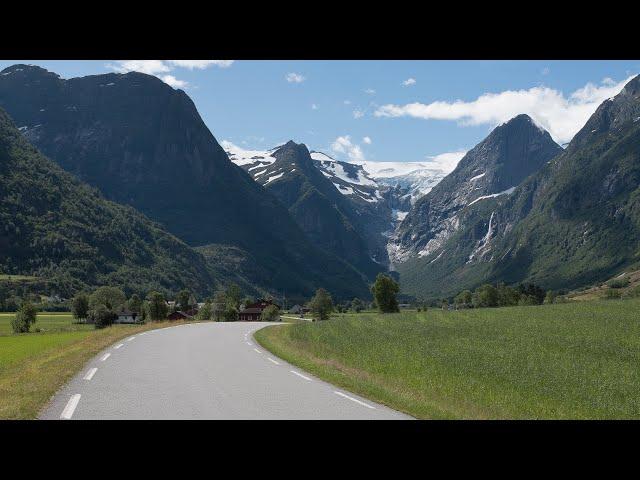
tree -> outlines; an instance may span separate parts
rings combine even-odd
[[[123,291],[119,287],[103,286],[95,290],[89,297],[89,307],[92,309],[98,305],[104,305],[108,310],[117,311],[125,305],[126,301],[126,297]]]
[[[111,325],[117,317],[115,313],[104,305],[102,304],[95,305],[89,312],[88,317],[90,322],[95,324],[95,329],[101,329]]]
[[[228,303],[225,308],[222,315],[223,321],[227,322],[236,321],[238,318],[238,310],[235,306],[230,303]]]
[[[524,295],[534,297],[535,304],[542,304],[546,295],[546,291],[540,287],[534,284],[521,284],[518,286],[518,290],[521,295]],[[528,299],[527,302],[529,302],[532,300]]]
[[[279,320],[279,316],[280,312],[278,308],[274,305],[268,305],[262,312],[260,318],[261,321],[266,321],[270,322]]]
[[[498,290],[493,286],[489,284],[484,284],[476,289],[473,295],[473,303],[474,307],[478,308],[485,307],[494,307],[498,306]]]
[[[197,317],[198,320],[203,321],[207,321],[212,319],[213,311],[212,307],[212,303],[208,300],[207,300],[202,307],[198,312]]]
[[[227,304],[227,299],[225,291],[218,290],[214,295],[212,306],[213,320],[216,321],[224,321],[224,314]]]
[[[133,312],[141,313],[143,308],[142,301],[138,295],[137,294],[133,294],[127,303],[128,307],[129,310]]]
[[[371,288],[371,291],[380,312],[387,313],[398,312],[399,310],[398,304],[396,296],[399,291],[399,285],[390,277],[381,273],[379,273],[376,278],[375,282]]]
[[[31,325],[35,323],[37,319],[37,311],[34,305],[28,301],[24,301],[17,312],[11,323],[14,333],[27,333],[30,331]]]
[[[323,288],[319,288],[314,296],[309,303],[309,307],[311,311],[314,320],[324,320],[328,319],[330,314],[333,310],[333,301],[329,293]]]
[[[89,310],[89,297],[83,293],[79,293],[73,298],[71,308],[73,316],[76,320],[86,320]]]
[[[357,313],[359,313],[363,310],[365,306],[363,301],[356,297],[352,300],[351,305],[351,309]]]
[[[186,311],[190,309],[190,297],[191,295],[189,291],[185,289],[182,289],[178,294],[176,298],[176,305],[180,307],[178,308],[183,311]]]
[[[165,300],[163,295],[158,292],[150,292],[147,297],[148,305],[148,313],[151,320],[163,320],[167,317],[168,311],[168,307]]]
[[[555,303],[556,297],[557,296],[555,292],[552,290],[548,290],[545,297],[544,302],[546,304],[551,304]]]
[[[511,287],[507,286],[503,283],[499,283],[497,287],[498,297],[498,306],[511,306],[518,305],[520,298],[521,294],[515,289]]]
[[[253,297],[249,296],[245,296],[241,302],[241,306],[245,307],[248,305],[255,303],[255,299]]]
[[[464,290],[457,295],[454,299],[454,303],[456,306],[456,308],[468,308],[472,306],[472,292],[469,290]]]
[[[242,297],[242,293],[240,288],[237,284],[233,283],[227,287],[226,292],[226,296],[227,302],[236,309],[239,309]]]

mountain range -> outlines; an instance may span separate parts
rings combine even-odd
[[[378,273],[390,270],[399,278],[403,294],[425,300],[449,296],[485,282],[534,282],[546,288],[567,289],[599,281],[640,263],[640,79],[634,77],[617,96],[604,102],[564,150],[528,115],[519,115],[496,128],[464,156],[449,174],[426,162],[344,162],[292,140],[269,150],[245,150],[225,141],[220,145],[205,125],[188,95],[142,73],[110,74],[64,79],[37,66],[15,65],[0,72],[0,106],[12,119],[2,112],[2,171],[0,215],[5,226],[0,238],[0,273],[38,275],[63,292],[109,283],[172,292],[185,287],[204,295],[233,280],[248,292],[281,294],[303,300],[323,285],[338,299],[369,296],[368,285]]]
[[[605,100],[563,151],[550,142],[545,133],[538,134],[538,153],[528,176],[520,182],[501,176],[495,185],[459,202],[454,199],[455,213],[431,223],[423,211],[431,199],[435,204],[435,189],[417,204],[401,226],[396,245],[399,255],[410,253],[397,267],[406,293],[424,298],[452,295],[464,288],[471,288],[483,282],[533,282],[550,289],[573,288],[601,281],[635,266],[640,260],[640,77],[634,77],[616,97]],[[474,181],[470,175],[489,175],[489,163],[483,163],[478,170],[472,169],[465,172],[468,183]],[[447,232],[438,239],[429,225],[445,225],[438,232]],[[454,173],[462,173],[470,160],[463,159]],[[461,175],[456,184],[461,192],[465,183]]]
[[[288,292],[292,295],[310,295],[318,285],[331,285],[338,296],[368,295],[366,276],[332,254],[313,245],[282,203],[232,163],[200,117],[192,101],[182,90],[175,90],[154,76],[137,73],[96,75],[65,80],[53,73],[36,66],[15,65],[0,72],[0,106],[8,112],[24,136],[43,153],[82,181],[99,189],[107,199],[132,206],[193,247],[197,247],[210,258],[225,261],[228,249],[234,249],[230,269],[240,262],[240,270],[250,276],[253,283],[276,292]]]

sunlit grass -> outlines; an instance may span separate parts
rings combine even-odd
[[[345,316],[324,322],[304,323],[260,330],[255,336],[261,344],[283,358],[337,384],[420,418],[640,418],[640,299],[521,307],[452,311],[432,310],[388,315],[366,314]]]

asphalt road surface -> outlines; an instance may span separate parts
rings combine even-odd
[[[406,419],[410,417],[331,385],[285,362],[258,346],[251,335],[256,330],[272,323],[196,323],[149,331],[129,337],[103,351],[85,366],[82,371],[53,398],[39,418],[45,419]]]

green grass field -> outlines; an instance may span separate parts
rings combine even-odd
[[[155,322],[143,325],[115,325],[98,331],[91,325],[73,323],[72,315],[65,313],[39,313],[36,324],[32,327],[32,333],[22,334],[13,334],[9,323],[15,314],[0,313],[0,419],[34,419],[54,393],[82,368],[85,363],[103,349],[120,339],[140,331],[176,325],[184,322]],[[41,332],[34,332],[34,328],[40,328]]]
[[[261,330],[254,335],[260,344],[282,358],[340,386],[420,418],[493,419],[589,419],[640,418],[640,299],[572,303],[540,306],[454,311],[431,310],[388,315],[368,314],[338,316],[328,321],[313,323],[306,322]]]
[[[80,324],[75,323],[71,313],[61,312],[40,312],[37,316],[37,320],[31,329],[32,335],[36,329],[40,329],[41,333],[66,332],[91,330],[95,329],[92,325]],[[16,313],[0,313],[0,336],[12,335],[11,321],[14,317]]]

